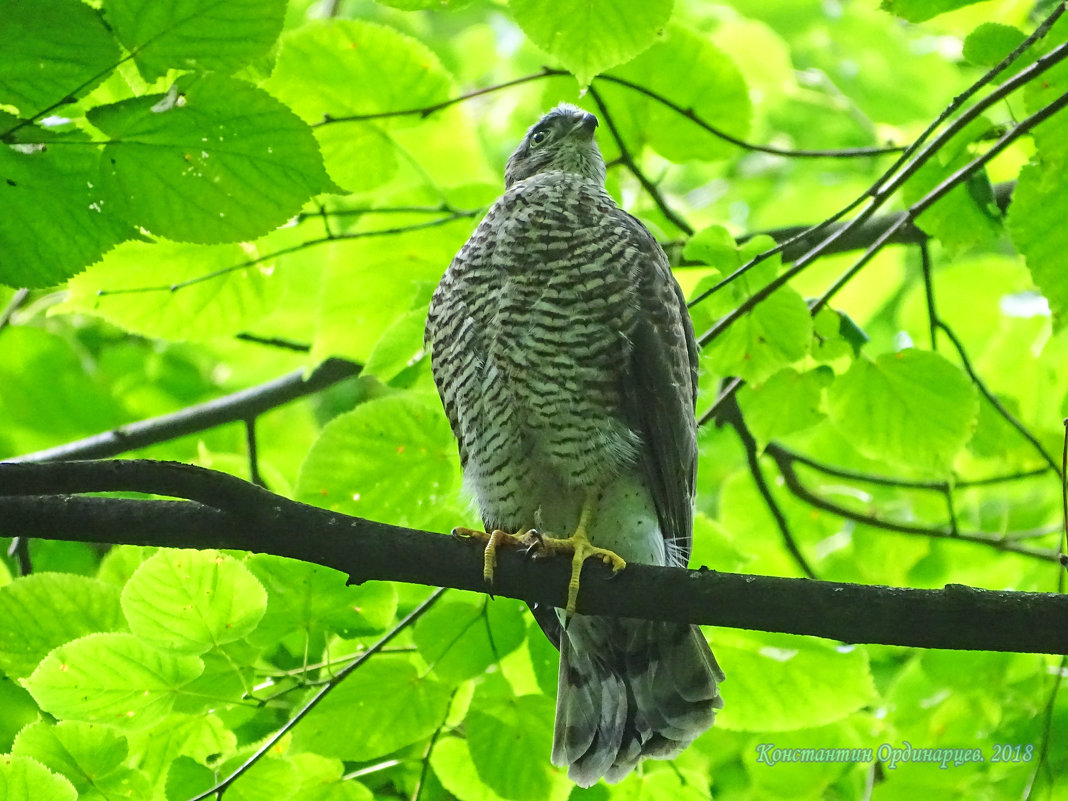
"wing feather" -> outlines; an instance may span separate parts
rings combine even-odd
[[[622,211],[638,245],[633,257],[641,260],[638,298],[639,308],[633,328],[628,334],[632,347],[629,363],[621,379],[620,393],[627,422],[642,439],[641,466],[655,504],[661,531],[668,547],[668,564],[686,566],[692,546],[692,520],[697,458],[695,408],[696,403],[698,352],[692,325],[681,290],[671,273],[667,258],[660,246],[637,220]]]

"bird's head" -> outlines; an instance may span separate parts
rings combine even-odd
[[[538,173],[556,170],[579,175],[603,185],[605,177],[605,163],[593,137],[598,123],[596,116],[574,105],[560,104],[531,127],[518,147],[510,157],[505,172],[506,188]]]

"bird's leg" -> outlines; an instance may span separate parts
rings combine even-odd
[[[531,544],[539,553],[570,553],[572,557],[572,570],[568,588],[568,597],[566,613],[569,619],[576,610],[581,570],[586,559],[593,557],[600,559],[603,563],[612,567],[614,573],[626,567],[626,561],[613,551],[593,546],[587,534],[594,512],[597,499],[596,493],[586,493],[576,530],[570,537],[564,538],[540,537],[540,542]]]
[[[496,554],[498,546],[502,544],[530,549],[536,547],[542,539],[541,535],[535,530],[520,531],[513,534],[503,530],[496,529],[489,533],[456,526],[452,531],[453,535],[475,539],[486,543],[484,554],[483,576],[486,583],[492,586],[496,564]]]

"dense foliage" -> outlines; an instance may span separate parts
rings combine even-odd
[[[887,0],[883,2],[636,0],[381,0],[173,0],[0,0],[0,284],[0,457],[17,456],[181,409],[338,356],[360,363],[360,376],[239,425],[204,429],[130,453],[254,476],[274,491],[343,512],[435,532],[476,523],[461,492],[459,465],[421,346],[427,301],[445,266],[500,190],[504,159],[532,120],[563,99],[598,113],[610,191],[653,230],[673,257],[702,343],[701,452],[693,567],[913,587],[967,584],[998,589],[1060,592],[1061,450],[1068,403],[1068,214],[1067,17],[1062,3]],[[549,763],[556,655],[520,602],[449,590],[386,583],[348,587],[338,572],[273,556],[34,541],[0,565],[0,800],[191,799],[232,774],[324,685],[335,689],[226,788],[225,799],[361,800],[375,796],[469,801],[750,798],[1068,798],[1068,711],[1060,657],[838,645],[813,638],[715,628],[706,632],[728,677],[717,725],[672,764],[652,763],[619,785],[578,791]],[[833,225],[780,253],[768,248],[845,210],[867,223],[812,252]],[[331,679],[389,631],[394,637],[336,686]]]

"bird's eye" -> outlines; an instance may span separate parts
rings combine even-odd
[[[538,130],[533,133],[531,137],[531,145],[537,147],[544,143],[548,138],[548,132],[544,130]]]

